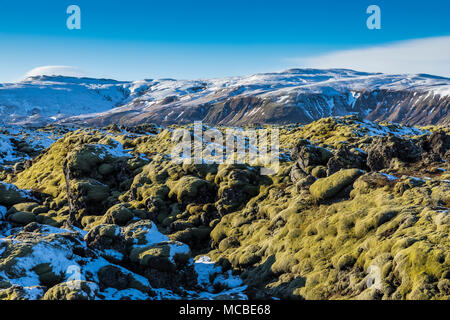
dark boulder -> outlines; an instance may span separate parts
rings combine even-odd
[[[296,161],[293,166],[290,172],[290,179],[294,184],[301,180],[302,179],[307,177],[308,175],[300,168],[298,163]]]
[[[449,135],[442,131],[437,131],[439,132],[434,132],[434,133],[427,137],[422,146],[424,150],[428,152],[432,152],[439,155],[440,155],[443,159],[445,155],[450,149],[450,135]]]
[[[89,231],[85,238],[86,243],[88,248],[102,251],[109,250],[114,250],[124,255],[126,252],[127,247],[126,242],[124,238],[121,234],[118,226],[110,224],[102,224],[95,227]]]
[[[391,162],[393,159],[397,159],[403,162],[410,163],[420,160],[422,153],[422,149],[416,145],[409,139],[404,139],[391,135],[390,136],[375,138],[367,149],[367,166],[373,171],[378,171],[390,167]]]
[[[294,148],[292,151],[292,159],[298,163],[298,167],[307,172],[309,167],[314,167],[320,165],[326,165],[329,159],[333,156],[332,152],[324,148],[310,144],[307,140],[301,140]]]
[[[366,170],[367,168],[366,164],[367,154],[361,150],[351,149],[345,146],[338,150],[332,158],[328,161],[327,166],[327,175],[329,176],[343,169],[348,169],[355,168],[359,169]]]

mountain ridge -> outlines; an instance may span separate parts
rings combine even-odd
[[[103,125],[112,123],[135,124],[150,122],[161,124],[182,124],[198,121],[220,125],[239,125],[261,123],[274,123],[279,124],[293,122],[308,123],[324,117],[355,114],[372,121],[384,120],[412,125],[450,124],[450,78],[421,74],[411,75],[405,74],[393,75],[389,74],[361,72],[348,69],[307,69],[294,68],[282,72],[262,73],[248,76],[193,80],[151,79],[136,81],[121,81],[109,79],[82,78],[58,76],[34,76],[17,83],[0,84],[0,115],[5,123],[20,124],[44,124],[56,122],[69,123],[75,122],[90,125]]]

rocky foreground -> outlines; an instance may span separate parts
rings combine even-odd
[[[450,128],[436,126],[413,128],[387,123],[374,123],[350,116],[342,118],[324,118],[306,126],[294,125],[280,126],[281,169],[274,176],[261,176],[259,168],[246,165],[177,165],[170,160],[173,127],[163,128],[147,125],[132,127],[111,126],[100,129],[64,127],[48,127],[36,129],[5,127],[0,130],[0,299],[109,299],[412,299],[450,299],[450,293]]]

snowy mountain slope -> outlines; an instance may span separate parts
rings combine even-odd
[[[80,78],[64,77],[36,76],[28,78],[21,82],[9,84],[0,84],[0,116],[5,122],[12,123],[46,122],[75,115],[109,110],[124,103],[126,99],[133,96],[136,91],[136,84],[132,84],[128,82],[120,82],[113,80]]]
[[[386,120],[411,124],[450,124],[450,79],[428,75],[394,75],[360,72],[342,69],[319,70],[315,69],[292,69],[283,72],[259,74],[245,77],[235,77],[200,80],[179,80],[167,79],[120,82],[112,80],[57,77],[35,77],[19,83],[0,86],[0,115],[10,123],[60,120],[66,122],[81,122],[93,125],[116,123],[134,124],[152,122],[160,124],[187,123],[199,120],[213,124],[241,125],[251,123],[279,123],[298,122],[307,123],[323,117],[356,114],[371,120]]]

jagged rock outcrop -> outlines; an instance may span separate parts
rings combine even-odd
[[[387,168],[391,165],[392,160],[397,159],[406,162],[413,162],[419,160],[422,154],[421,149],[414,144],[411,140],[407,140],[392,136],[376,138],[367,149],[367,164],[370,169],[374,171],[378,171],[382,169]]]

